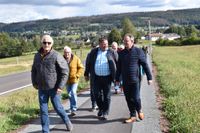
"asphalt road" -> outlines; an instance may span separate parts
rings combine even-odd
[[[18,90],[25,87],[30,86],[31,86],[31,72],[21,72],[23,73],[18,73],[5,76],[0,77],[0,95],[6,94],[16,90]]]

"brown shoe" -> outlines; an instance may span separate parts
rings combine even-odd
[[[123,122],[127,123],[131,123],[136,121],[137,120],[136,117],[131,117],[127,119]]]
[[[144,113],[140,112],[138,114],[138,118],[141,120],[145,119],[144,118]]]

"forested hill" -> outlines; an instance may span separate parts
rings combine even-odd
[[[95,24],[102,27],[106,27],[109,29],[115,26],[119,28],[121,24],[121,20],[125,17],[129,17],[132,20],[136,27],[137,26],[147,26],[147,22],[149,18],[151,21],[151,25],[154,26],[167,26],[173,24],[187,25],[189,24],[200,25],[200,8],[196,8],[194,9],[172,10],[165,11],[143,12],[132,12],[128,13],[112,14],[100,15],[84,17],[72,17],[60,19],[47,19],[31,21],[14,23],[8,24],[0,24],[0,31],[11,32],[16,32],[33,31],[54,30],[54,31],[59,30],[65,30],[76,29],[76,28],[80,29],[85,30],[84,27],[85,28],[89,29],[88,25],[91,26]]]

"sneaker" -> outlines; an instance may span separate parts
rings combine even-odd
[[[97,113],[98,118],[99,116],[100,118],[103,114],[102,110],[98,110],[100,111]]]
[[[97,108],[99,107],[96,106],[92,107],[91,112],[95,112],[94,111],[99,109]]]
[[[66,126],[67,130],[68,131],[72,131],[73,127],[73,126],[71,122],[67,122]]]
[[[131,117],[127,119],[123,122],[126,123],[132,123],[136,121],[137,120],[136,117]]]
[[[101,120],[107,120],[108,119],[108,115],[103,115],[101,118]]]
[[[72,112],[71,109],[69,109],[67,110],[65,111],[70,114]]]
[[[144,118],[144,113],[140,112],[138,112],[138,118],[141,120],[145,119]]]
[[[72,111],[71,114],[71,116],[75,116],[76,115],[76,111]]]

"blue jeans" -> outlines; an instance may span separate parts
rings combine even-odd
[[[69,86],[69,84],[66,86],[69,97],[70,103],[70,110],[72,111],[76,111],[77,109],[77,93],[78,83],[73,83],[75,84],[70,84]]]
[[[50,97],[51,101],[51,102],[54,108],[57,113],[62,119],[65,124],[68,124],[66,123],[70,122],[69,118],[64,109],[61,103],[61,95],[56,93],[58,92],[54,89],[47,90],[43,90],[39,89],[38,94],[39,98],[40,110],[41,119],[42,131],[44,133],[49,133],[49,125],[50,121],[49,123],[48,110],[48,102]]]

